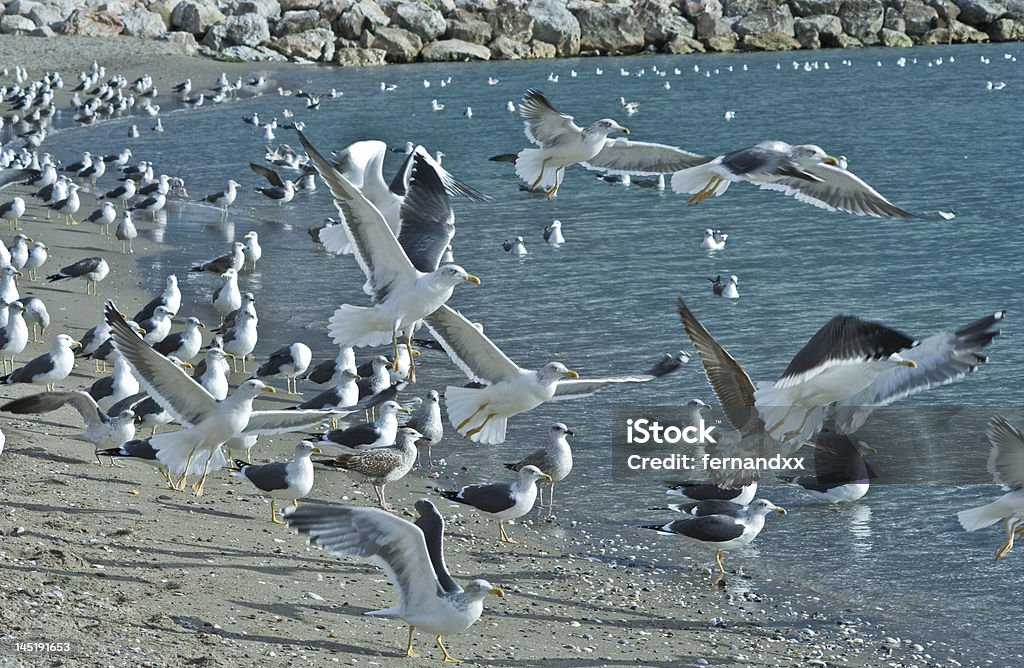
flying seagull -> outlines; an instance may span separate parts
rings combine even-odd
[[[987,463],[987,469],[995,483],[1010,489],[995,501],[982,506],[961,511],[957,515],[961,526],[967,531],[971,532],[991,525],[1003,519],[1007,538],[996,552],[996,559],[1002,558],[1012,549],[1015,535],[1024,538],[1024,446],[1024,432],[999,415],[989,421],[986,432],[991,447]]]
[[[443,519],[430,501],[422,500],[416,503],[422,518],[414,524],[380,509],[339,506],[311,506],[286,510],[284,518],[289,527],[309,536],[309,542],[325,549],[333,555],[372,558],[383,568],[398,597],[398,605],[366,614],[398,617],[410,625],[406,652],[407,657],[419,656],[413,649],[413,631],[418,628],[433,635],[447,662],[456,661],[442,644],[442,636],[464,632],[479,619],[483,609],[483,599],[489,594],[504,596],[503,591],[484,580],[472,580],[463,590],[449,575],[443,557]]]

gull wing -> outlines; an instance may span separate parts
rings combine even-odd
[[[606,138],[604,147],[594,158],[582,164],[589,169],[623,174],[640,175],[652,175],[673,172],[707,163],[713,158],[664,144],[633,141],[621,138]]]
[[[649,374],[632,375],[590,379],[562,379],[557,382],[553,400],[574,399],[591,395],[602,389],[615,385],[627,383],[640,383],[655,380],[662,376]]]
[[[109,419],[107,415],[87,392],[81,391],[62,391],[60,392],[47,392],[31,395],[11,401],[1,407],[0,410],[20,414],[36,414],[52,412],[69,403],[82,417],[86,428],[93,428],[107,423]]]
[[[992,445],[988,459],[987,468],[996,483],[1018,490],[1024,487],[1024,433],[1000,416],[991,418],[986,431],[986,435]]]
[[[552,147],[570,141],[579,141],[583,130],[573,122],[573,117],[557,111],[540,91],[535,89],[529,89],[519,106],[520,114],[524,121],[526,137],[533,143],[543,147]]]
[[[113,303],[109,300],[104,307],[105,318],[111,327],[113,344],[116,350],[122,354],[136,372],[140,384],[153,399],[179,421],[195,425],[217,409],[218,402],[207,390],[183,372],[176,364],[154,350],[128,325]]]
[[[513,379],[525,371],[507,357],[496,345],[463,316],[447,305],[442,305],[438,310],[423,319],[434,337],[442,346],[451,359],[470,379],[490,384]]]
[[[394,609],[431,609],[445,593],[434,573],[423,532],[414,524],[380,509],[337,506],[304,506],[300,508],[285,510],[285,520],[291,529],[309,536],[309,543],[321,547],[336,556],[353,556],[374,559],[385,571],[399,598],[399,605]]]
[[[276,171],[256,163],[249,163],[251,169],[256,173],[262,176],[274,186],[280,188],[285,188],[285,184],[284,181]]]
[[[763,426],[754,406],[754,385],[750,378],[739,364],[717,341],[704,327],[680,297],[677,302],[679,314],[685,330],[697,351],[703,365],[706,377],[728,419],[735,429],[744,433],[754,430],[763,430]]]
[[[455,215],[437,164],[420,146],[411,156],[412,164],[406,194],[401,210],[401,223],[398,236],[398,241],[412,264],[417,270],[426,273],[436,270],[447,247],[455,233]]]
[[[341,223],[347,231],[354,246],[356,259],[373,285],[375,301],[379,303],[395,288],[411,284],[417,278],[418,274],[379,210],[334,168],[309,142],[302,132],[298,132],[300,140],[318,171],[329,187],[342,217]]]
[[[309,430],[337,416],[343,417],[348,411],[288,410],[254,410],[245,428],[242,432],[243,435],[270,435]]]
[[[423,532],[432,566],[440,584],[446,593],[457,593],[463,590],[451,577],[444,559],[443,548],[444,520],[437,508],[432,502],[425,498],[419,500],[414,504],[419,516],[415,523],[418,528]]]

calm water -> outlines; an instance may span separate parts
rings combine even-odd
[[[756,380],[772,379],[821,324],[840,311],[884,321],[918,337],[968,322],[1002,307],[1011,314],[986,366],[963,383],[928,393],[927,403],[981,406],[974,421],[938,434],[922,446],[927,455],[981,467],[987,444],[977,425],[1005,406],[1019,404],[1024,358],[1016,318],[1021,312],[1020,158],[1024,144],[1018,125],[1024,98],[1019,45],[800,54],[820,66],[813,71],[792,68],[793,54],[410,66],[368,70],[308,69],[274,73],[265,96],[164,117],[167,133],[126,140],[127,120],[63,134],[61,159],[100,145],[105,153],[126,144],[166,173],[183,175],[193,198],[218,190],[232,177],[246,185],[225,224],[215,211],[193,205],[171,211],[163,228],[144,231],[180,248],[157,258],[145,286],[156,291],[167,273],[177,272],[199,315],[213,316],[208,300],[215,280],[185,273],[188,263],[217,255],[249,229],[258,230],[265,255],[258,274],[244,277],[243,288],[257,293],[262,326],[258,355],[297,339],[311,344],[320,359],[334,356],[324,326],[334,307],[343,302],[363,303],[362,278],[353,261],[316,252],[304,230],[335,212],[324,187],[280,208],[250,191],[262,181],[245,164],[263,160],[262,134],[240,120],[255,110],[266,120],[292,108],[322,151],[373,137],[397,147],[410,140],[446,152],[445,167],[495,199],[488,205],[457,201],[456,260],[483,280],[483,286],[458,289],[452,303],[473,319],[518,363],[532,368],[556,358],[587,375],[645,369],[663,352],[689,348],[673,308],[680,294]],[[996,495],[994,485],[880,485],[853,508],[823,508],[786,486],[767,489],[762,494],[796,512],[772,520],[751,549],[731,559],[754,575],[754,586],[781,586],[884,621],[913,640],[941,639],[973,661],[1021,665],[1021,549],[994,564],[997,529],[966,535],[955,522],[955,511]],[[712,155],[769,139],[815,143],[849,158],[851,168],[893,201],[914,211],[956,207],[960,217],[948,222],[886,221],[823,212],[779,195],[737,185],[724,197],[689,208],[681,195],[605,184],[581,168],[571,169],[555,201],[520,194],[511,167],[485,158],[524,147],[521,122],[504,105],[537,86],[561,109],[584,123],[610,115],[631,128],[635,139],[665,142]],[[455,467],[470,465],[467,481],[499,476],[499,465],[543,443],[549,423],[563,420],[575,430],[576,469],[559,490],[562,517],[579,519],[598,549],[616,558],[638,551],[672,569],[709,554],[680,540],[658,539],[632,527],[665,516],[644,509],[665,500],[657,486],[620,486],[610,478],[610,413],[615,405],[681,403],[692,397],[714,400],[696,360],[663,382],[545,406],[511,420],[510,438],[502,447],[478,447],[449,436],[437,450]],[[423,355],[418,393],[464,379],[441,355]],[[308,113],[302,101],[268,92],[278,85],[315,91],[337,88],[345,94]],[[738,274],[742,298],[735,303],[712,298],[705,276]],[[703,228],[721,228],[730,234],[727,250],[710,255],[699,248]],[[545,247],[540,230],[555,217],[561,219],[567,244],[558,250]],[[524,235],[531,253],[520,261],[501,251],[503,238]],[[641,102],[638,114],[627,118],[618,96]],[[277,141],[299,145],[293,133],[279,129]],[[989,80],[1008,82],[1004,90],[985,90]],[[381,92],[380,81],[399,85],[394,92]],[[389,156],[389,175],[402,159]],[[447,106],[433,113],[432,98]]]

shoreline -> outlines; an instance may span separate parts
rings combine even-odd
[[[302,539],[266,522],[266,500],[244,481],[218,476],[207,496],[196,499],[163,490],[153,470],[129,463],[122,469],[95,466],[85,446],[58,438],[76,430],[61,428],[58,421],[78,419],[67,409],[49,416],[0,417],[9,442],[0,459],[6,491],[1,502],[0,593],[10,602],[0,613],[0,666],[36,660],[8,652],[12,639],[74,642],[75,656],[110,665],[293,665],[296,660],[411,665],[401,655],[406,628],[400,622],[362,617],[363,612],[392,604],[393,597],[379,568],[358,559],[337,559],[304,545]],[[446,641],[454,655],[480,665],[600,666],[605,665],[822,665],[879,666],[925,662],[911,640],[886,641],[884,630],[798,598],[750,592],[747,575],[727,577],[722,587],[711,588],[703,551],[686,568],[678,562],[669,568],[617,559],[597,560],[585,525],[517,521],[511,531],[523,545],[495,548],[493,524],[442,503],[441,510],[449,521],[448,559],[456,578],[486,577],[512,594],[502,601],[488,600],[483,617],[471,630]],[[80,300],[81,285],[47,289],[42,296],[55,305],[50,334],[91,327],[95,307],[109,294],[137,308],[149,298],[137,286],[144,260],[161,249],[149,238],[132,257],[104,251],[104,256],[121,258],[95,298]],[[310,503],[368,502],[369,490],[357,477],[320,471]],[[87,256],[77,233],[97,234],[87,222],[75,228],[28,219],[23,226],[72,260]],[[415,474],[388,489],[393,503],[407,509],[422,495],[438,500],[430,486],[458,485],[458,477],[429,481]],[[229,64],[233,76],[256,67],[189,58],[184,74],[206,79]],[[295,437],[262,438],[256,461],[283,459]],[[97,55],[105,65],[123,61],[135,75],[150,65],[131,55],[81,52],[80,68]],[[78,367],[68,386],[96,379],[87,363]],[[428,638],[419,634],[416,646],[430,662],[438,657]],[[64,265],[56,252],[41,274]],[[96,207],[92,197],[84,198],[79,218]],[[140,242],[152,225],[139,215]],[[20,193],[13,187],[0,192],[0,202]],[[174,330],[189,313],[183,304]],[[166,72],[153,75],[174,84]]]

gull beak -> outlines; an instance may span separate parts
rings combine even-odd
[[[773,512],[776,512],[782,515],[786,515],[787,513],[786,509],[780,507],[776,507]]]
[[[356,374],[354,380],[359,381],[357,380],[362,380],[362,378],[360,375]]]
[[[176,312],[170,312],[172,313],[168,313],[168,317],[173,317],[177,315]]]
[[[186,369],[192,369],[194,368],[192,364],[188,362],[184,361],[181,361],[179,365],[181,368]]]
[[[270,393],[272,394],[276,393],[276,389],[274,387],[270,386],[265,386],[261,391],[266,393]]]
[[[905,360],[901,362],[901,364],[909,368],[917,368],[917,363],[912,360]]]
[[[575,433],[571,430],[566,430],[566,435],[571,436],[575,435],[573,434]]]
[[[414,357],[416,357],[420,355],[421,354],[419,350],[415,349],[411,349],[411,355]]]
[[[311,450],[311,454],[322,454],[322,450],[318,447],[315,447]]]
[[[405,407],[401,407],[398,409],[398,413],[399,412],[407,414],[411,414],[411,410],[409,408]]]
[[[837,166],[839,165],[839,161],[836,157],[828,155],[821,162],[828,165]]]
[[[553,482],[553,480],[551,476],[547,474],[543,474],[538,480],[538,481],[543,482]]]
[[[621,126],[620,125],[617,129],[622,132],[622,133],[627,135],[630,134],[630,130],[628,128]]]
[[[15,275],[20,277],[24,275],[23,274],[21,271],[17,270],[15,270]]]
[[[576,372],[572,370],[568,370],[562,374],[563,376],[564,377],[574,379],[578,379],[580,375]]]
[[[498,587],[494,587],[488,591],[488,593],[500,597],[504,597],[505,595],[502,589]]]
[[[480,279],[477,277],[473,275],[468,275],[466,279],[465,280],[476,285],[480,285],[481,283]]]
[[[139,327],[135,330],[140,336],[144,336],[146,333],[146,331],[140,327]]]
[[[30,238],[26,237],[26,243],[31,243],[34,241]]]
[[[71,348],[82,348],[83,344],[79,341],[72,341],[70,345]]]
[[[224,355],[226,359],[228,359],[232,360],[236,359],[234,355],[230,353],[225,352]]]
[[[202,328],[205,329],[206,327],[204,323],[200,322],[199,322],[197,326],[198,328]]]

